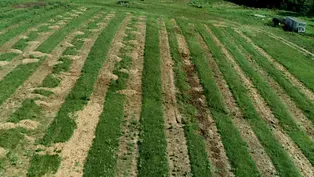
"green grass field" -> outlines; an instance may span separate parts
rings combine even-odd
[[[314,176],[314,61],[313,18],[290,12],[273,9],[254,9],[219,0],[201,0],[181,1],[177,0],[151,1],[130,0],[126,2],[89,0],[40,1],[28,0],[0,1],[0,176],[8,177],[23,176],[35,177],[39,176],[134,177],[182,177],[236,176],[240,177],[263,176]],[[280,28],[270,26],[272,17],[288,15],[297,16],[308,23],[306,34],[287,32]],[[253,15],[265,15],[261,18]]]

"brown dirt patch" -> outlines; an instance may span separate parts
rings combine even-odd
[[[0,61],[0,66],[4,66],[10,63],[9,61]]]
[[[166,28],[164,21],[161,20],[160,39],[160,47],[161,65],[162,81],[163,103],[164,113],[165,119],[165,123],[167,142],[167,155],[168,159],[170,176],[184,176],[187,174],[191,173],[190,161],[189,158],[187,145],[185,137],[184,130],[181,123],[181,116],[177,106],[176,91],[174,81],[174,75],[172,67],[172,59],[170,54],[170,50]]]
[[[126,94],[126,102],[124,106],[124,122],[122,126],[123,135],[121,136],[119,145],[117,165],[117,176],[121,177],[128,173],[130,177],[136,177],[138,172],[137,166],[137,162],[139,154],[138,153],[139,127],[140,118],[141,114],[142,94],[142,75],[144,60],[144,52],[146,29],[146,25],[144,20],[143,22],[137,25],[137,31],[140,31],[136,36],[137,45],[134,45],[133,51],[129,55],[132,59],[132,65],[130,66],[129,77],[127,84],[126,90],[132,91],[131,94]],[[130,31],[130,28],[126,29]],[[130,43],[127,43],[128,46]]]
[[[294,162],[297,168],[299,168],[303,176],[313,176],[313,168],[308,160],[294,142],[285,134],[274,115],[273,115],[271,110],[263,98],[258,92],[258,91],[254,86],[252,82],[246,77],[243,71],[237,64],[233,58],[227,50],[213,34],[207,27],[209,33],[212,35],[216,43],[218,44],[228,60],[233,66],[233,67],[237,72],[245,85],[248,89],[250,93],[250,97],[252,98],[254,105],[257,111],[264,120],[269,123],[276,138],[281,144],[288,153],[290,157]]]
[[[12,129],[20,127],[24,128],[28,130],[34,130],[39,126],[39,122],[31,120],[23,120],[17,123],[13,123],[9,122],[5,123],[0,123],[0,129],[5,130]]]
[[[231,168],[227,157],[217,128],[209,110],[208,106],[206,102],[206,98],[203,92],[203,88],[197,75],[193,64],[190,59],[190,52],[187,44],[182,34],[181,30],[176,23],[175,20],[171,20],[175,26],[177,33],[177,37],[179,50],[182,58],[185,64],[183,67],[187,76],[187,81],[192,89],[187,93],[182,94],[189,94],[191,97],[190,104],[194,106],[198,111],[196,117],[199,123],[201,131],[201,133],[205,140],[206,150],[208,154],[208,157],[212,163],[215,169],[215,175],[220,176],[234,176],[231,171]]]
[[[0,159],[4,158],[8,152],[8,151],[1,147],[0,148]]]

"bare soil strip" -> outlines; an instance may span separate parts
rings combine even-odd
[[[231,55],[227,50],[208,28],[209,33],[213,36],[213,38],[220,48],[225,55],[227,59],[233,66],[233,67],[237,72],[245,85],[249,91],[255,107],[257,111],[264,120],[269,123],[274,134],[277,139],[288,153],[291,159],[292,159],[296,166],[300,171],[303,176],[313,176],[314,174],[313,168],[311,164],[298,147],[284,132],[280,126],[278,121],[272,113],[272,112],[263,98],[258,92],[254,86],[251,80],[246,77],[242,69],[238,65],[234,59]]]
[[[167,156],[169,164],[169,170],[170,176],[181,176],[183,177],[187,174],[191,172],[191,170],[186,139],[185,137],[184,130],[181,123],[181,116],[177,106],[176,94],[176,90],[174,82],[174,75],[172,67],[173,63],[170,53],[170,49],[168,41],[168,36],[165,25],[164,21],[161,21],[160,40],[160,48],[162,80],[163,99],[163,103],[165,119],[165,123],[167,142]]]
[[[21,64],[23,64],[23,59],[24,57],[28,57],[30,53],[34,52],[38,47],[52,35],[61,28],[67,24],[65,22],[63,25],[59,25],[58,28],[54,28],[50,31],[45,33],[39,33],[39,37],[38,37],[36,42],[31,42],[24,50],[21,54],[17,56],[8,64],[0,70],[0,80],[1,80],[16,67]],[[60,21],[65,21],[61,19]]]
[[[206,150],[209,158],[214,167],[215,175],[220,176],[233,176],[230,164],[227,156],[217,128],[214,120],[212,117],[206,102],[206,98],[203,93],[203,88],[197,75],[194,66],[190,60],[190,52],[187,44],[184,37],[182,33],[177,33],[178,46],[184,60],[185,65],[184,68],[186,72],[188,80],[187,81],[192,89],[190,90],[191,100],[192,104],[198,109],[198,113],[197,118],[199,122],[200,128],[205,139]],[[179,26],[178,26],[174,20],[173,21],[176,29],[180,30]]]
[[[122,43],[125,35],[126,27],[132,17],[129,14],[123,21],[119,29],[116,34],[108,52],[107,57],[108,58],[104,63],[102,67],[95,85],[93,94],[92,94],[88,103],[83,110],[78,112],[75,114],[77,127],[74,132],[73,135],[69,141],[65,143],[63,149],[61,153],[62,161],[57,173],[56,172],[56,176],[62,176],[66,177],[71,176],[83,176],[83,168],[85,160],[88,154],[89,149],[92,144],[94,137],[95,130],[99,120],[99,116],[100,116],[103,110],[103,106],[109,84],[112,77],[107,74],[113,72],[116,60],[116,56],[119,52],[121,47],[123,47]]]
[[[216,83],[222,94],[224,101],[227,106],[229,113],[233,118],[233,121],[239,130],[241,136],[248,146],[249,151],[255,162],[260,172],[265,176],[275,176],[276,170],[270,158],[269,158],[262,145],[259,141],[257,137],[247,121],[243,117],[242,113],[240,109],[237,105],[235,100],[226,82],[223,77],[223,76],[216,63],[213,59],[211,54],[205,42],[199,34],[198,36],[198,40],[203,50],[207,54],[207,58],[214,75]]]
[[[286,107],[295,120],[304,131],[313,139],[314,137],[314,126],[312,122],[304,115],[302,110],[298,108],[294,101],[292,100],[280,86],[277,82],[268,75],[265,70],[260,67],[250,56],[247,56],[247,58],[255,68],[257,68],[260,73],[268,82],[273,89],[274,89],[286,106]]]
[[[129,71],[127,71],[129,74],[129,78],[126,89],[122,91],[126,96],[126,102],[124,108],[124,123],[122,126],[123,134],[120,140],[118,153],[117,166],[117,176],[121,177],[123,176],[136,177],[138,173],[137,162],[138,156],[139,158],[138,143],[140,130],[137,124],[133,125],[132,122],[135,121],[138,123],[140,122],[141,113],[142,97],[142,75],[144,60],[145,34],[146,36],[146,18],[142,17],[139,22],[137,26],[140,32],[135,32],[136,38],[134,42],[135,47],[130,55],[132,58],[132,64]]]
[[[86,25],[90,21],[85,21],[75,30],[68,35],[63,41],[59,43],[56,47],[47,57],[47,58],[37,69],[15,92],[14,94],[13,94],[1,105],[0,110],[0,122],[5,122],[8,118],[21,104],[21,100],[23,100],[27,98],[30,98],[32,90],[32,88],[37,88],[42,82],[47,75],[51,74],[54,65],[57,64],[58,59],[62,56],[62,54],[66,49],[70,43],[77,34],[77,30],[78,31]],[[35,53],[39,53],[41,52],[37,52]]]
[[[237,29],[234,30],[242,37],[246,39],[248,42],[248,43],[252,44],[255,49],[262,55],[266,58],[279,70],[288,78],[293,85],[297,87],[312,101],[314,101],[314,93],[309,89],[292,74],[282,65],[274,59],[266,52],[261,48],[255,44],[252,40],[240,31]]]

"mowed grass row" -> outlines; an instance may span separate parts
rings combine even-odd
[[[111,80],[110,85],[107,91],[103,111],[100,117],[95,133],[95,137],[92,145],[89,151],[88,157],[84,167],[84,176],[101,176],[112,177],[116,176],[117,162],[117,150],[119,146],[119,138],[122,133],[121,126],[124,116],[124,105],[126,100],[126,96],[124,94],[120,94],[119,91],[126,89],[129,74],[121,71],[122,70],[128,70],[132,62],[132,58],[127,54],[132,51],[132,47],[127,43],[131,40],[135,40],[135,36],[130,33],[130,30],[137,30],[134,26],[135,22],[134,16],[129,23],[128,27],[132,28],[126,31],[127,36],[123,40],[126,47],[120,49],[119,56],[122,60],[116,63],[113,73],[118,76],[118,80]]]
[[[161,79],[161,70],[159,40],[159,26],[156,17],[150,16],[147,20],[146,34],[144,56],[144,65],[142,81],[142,102],[141,125],[141,129],[139,147],[140,152],[138,168],[139,166],[139,177],[146,177],[148,176],[153,177],[168,176],[169,172],[166,154],[166,147],[167,145],[164,126],[163,111]]]
[[[30,20],[22,23],[20,23],[18,27],[11,30],[3,34],[0,34],[0,46],[14,37],[24,32],[25,32],[31,28],[34,27],[40,23],[44,23],[47,20],[57,15],[57,14],[61,14],[68,10],[67,8],[61,7],[55,6],[57,7],[52,6],[54,7],[48,7],[41,13],[36,16],[29,16]]]
[[[124,13],[117,15],[111,20],[106,29],[102,31],[91,50],[84,64],[81,75],[73,88],[66,98],[64,103],[58,113],[56,117],[47,130],[41,142],[42,144],[49,145],[52,143],[61,142],[65,142],[71,137],[76,126],[75,120],[70,117],[70,114],[80,110],[86,105],[90,97],[100,69],[105,59],[112,40],[117,30],[125,15]]]
[[[0,96],[0,105],[8,98],[12,95],[19,86],[23,84],[23,83],[37,68],[46,58],[47,57],[41,57],[39,61],[40,62],[31,63],[17,66],[14,70],[4,77],[0,82],[0,92],[2,93]],[[69,23],[66,27],[63,28],[58,31],[48,39],[48,40],[52,42],[53,43],[43,43],[42,47],[40,46],[43,50],[48,51],[52,51],[58,44],[68,33],[76,28],[82,23],[88,19],[95,13],[99,11],[99,9],[95,9],[97,10],[90,10],[90,11]]]
[[[220,39],[224,40],[225,44],[229,44],[228,47],[230,51],[235,57],[236,61],[246,74],[252,81],[271,109],[273,114],[279,121],[281,126],[287,133],[291,138],[299,147],[311,163],[313,166],[314,162],[314,142],[310,137],[306,135],[305,131],[300,128],[295,121],[293,117],[285,106],[281,99],[262,76],[252,67],[250,63],[245,56],[250,54],[245,49],[244,54],[237,49],[233,48],[233,46],[238,45],[229,40],[227,41],[227,37],[223,37],[227,34],[228,38],[233,38],[227,33],[219,35],[218,29],[216,33],[220,38]],[[242,41],[244,46],[248,44]]]
[[[39,26],[41,27],[37,28],[37,31],[32,31],[28,34],[26,39],[24,38],[22,38],[12,46],[12,48],[21,50],[22,51],[30,44],[27,42],[34,41],[37,39],[38,39],[40,33],[48,32],[48,31],[52,29],[49,29],[49,26]],[[58,20],[58,18],[55,18],[55,20]]]
[[[38,9],[32,8],[29,9],[21,11],[20,9],[17,9],[13,11],[10,12],[12,13],[8,16],[7,16],[3,18],[5,19],[1,20],[0,27],[0,31],[5,28],[10,26],[11,25],[19,24],[20,22],[22,23],[25,21],[29,21],[31,16],[32,17],[33,17],[43,13],[44,12],[48,10],[45,8],[40,8]],[[9,17],[11,16],[12,18]]]
[[[176,34],[177,32],[170,20],[167,20],[166,26],[167,28],[169,44],[171,57],[174,62],[174,67],[173,67],[175,83],[176,88],[180,91],[176,95],[179,108],[181,114],[184,118],[184,129],[185,135],[187,142],[189,157],[193,176],[202,176],[204,177],[213,175],[210,169],[210,164],[206,150],[205,151],[204,137],[201,136],[200,129],[196,116],[197,109],[191,101],[191,96],[189,93],[191,87],[187,81],[188,80],[187,75],[184,70],[184,66],[183,59],[179,50],[177,40]]]
[[[88,37],[92,32],[89,30],[98,28],[97,24],[100,20],[95,20],[93,21],[88,23],[87,26],[80,30],[85,34],[83,34],[75,36],[73,40],[70,43],[74,46],[68,46],[66,50],[65,50],[62,55],[64,55],[57,60],[61,62],[53,67],[53,69],[52,73],[47,76],[43,81],[41,85],[42,87],[53,88],[57,87],[59,85],[60,81],[60,79],[55,76],[61,72],[67,72],[72,62],[72,60],[67,56],[65,55],[74,55],[72,56],[78,55],[78,51],[83,47],[84,43],[84,38],[88,38]],[[102,17],[106,14],[102,14],[101,19]]]
[[[290,72],[302,82],[309,88],[313,91],[314,91],[314,69],[313,71],[314,65],[314,61],[311,56],[307,56],[302,53],[296,49],[290,47],[286,45],[279,41],[275,40],[267,35],[268,34],[260,33],[256,34],[258,35],[254,35],[249,32],[243,32],[247,35],[259,46],[262,48],[277,61],[281,64]]]
[[[226,28],[227,32],[234,37],[234,38],[239,46],[240,45],[252,56],[251,58],[255,60],[257,64],[265,70],[285,91],[292,99],[296,104],[310,120],[314,123],[314,103],[306,96],[296,87],[292,85],[290,81],[286,78],[286,76],[274,67],[271,62],[264,57],[258,52],[255,50],[253,46],[248,44],[245,39],[238,35],[235,31],[230,28]]]
[[[31,165],[28,171],[28,176],[42,176],[48,173],[56,173],[61,162],[61,158],[57,155],[42,155],[35,153],[31,160]],[[40,111],[41,107],[37,106],[32,100],[32,102],[28,101],[27,104],[23,104],[21,108],[13,114],[15,116],[10,117],[9,122],[12,118],[20,120],[27,118],[35,120],[42,122],[43,120],[41,116]],[[79,51],[83,44],[81,45],[82,40],[80,39],[87,38],[92,32],[88,31],[88,26],[96,24],[100,21],[96,20],[89,23],[85,29],[81,29],[86,33],[83,35],[79,35],[74,38],[71,42]],[[72,62],[69,58],[63,56],[58,60],[63,62],[54,66],[53,71],[54,74],[57,74],[61,72],[67,72]],[[52,74],[49,74],[45,79],[42,84],[43,87],[54,87],[58,86],[59,82],[58,78]],[[33,91],[35,93],[49,96],[54,93],[41,89],[37,89]],[[32,117],[30,116],[26,117],[22,115],[28,115],[30,114],[22,111],[27,111],[32,113],[30,115],[34,115],[37,117]],[[36,152],[43,150],[39,148]],[[58,82],[53,82],[56,80]],[[65,51],[63,54],[64,55]]]
[[[37,67],[41,65],[45,60],[48,57],[44,56],[46,57],[40,57],[38,62],[31,63],[27,64],[24,64],[20,65],[17,67],[11,72],[4,77],[0,82],[0,105],[2,105],[16,90],[20,85],[22,85],[27,78],[31,76],[32,73],[36,71]]]
[[[278,173],[283,176],[289,175],[296,176],[300,176],[299,172],[288,155],[273,134],[267,123],[266,124],[257,112],[246,88],[241,82],[242,82],[240,78],[227,61],[221,57],[220,62],[217,61],[227,82],[238,104],[242,111],[244,116],[248,121],[256,134],[268,155],[271,159]],[[250,66],[244,55],[240,52],[237,49],[232,41],[228,40],[230,37],[224,34],[220,33],[218,29],[212,26],[210,27],[215,34],[221,41],[234,58],[239,65],[252,81],[254,85],[258,88],[260,87],[266,91],[273,93],[269,86],[260,84],[265,82]],[[260,80],[254,80],[253,76],[255,77]],[[276,95],[272,95],[271,96],[276,98]],[[206,37],[206,33],[205,31],[203,33]],[[249,75],[248,73],[249,69],[251,71]],[[208,45],[210,39],[208,37]]]
[[[101,9],[99,8],[93,8],[91,9],[90,9],[83,14],[78,17],[71,20],[66,26],[59,30],[57,31],[59,32],[55,33],[51,36],[43,43],[36,49],[39,51],[45,53],[51,53],[52,51],[71,31],[78,26],[84,21],[88,20],[90,18],[95,14],[99,12],[100,12]]]
[[[254,161],[250,155],[246,144],[241,137],[241,135],[232,121],[232,118],[228,114],[224,103],[221,95],[216,85],[214,80],[213,75],[210,69],[209,64],[204,55],[198,42],[195,34],[196,32],[193,26],[188,24],[188,22],[183,20],[179,20],[178,23],[181,28],[184,35],[187,41],[191,54],[191,59],[195,67],[201,83],[203,87],[208,106],[214,119],[219,132],[226,151],[228,157],[230,161],[233,172],[236,176],[260,176],[259,172]]]

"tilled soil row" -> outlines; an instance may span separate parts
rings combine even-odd
[[[177,106],[176,91],[174,80],[174,76],[172,68],[173,64],[170,53],[170,50],[166,28],[164,21],[161,21],[160,40],[160,49],[162,77],[163,101],[164,112],[167,143],[167,155],[168,159],[170,176],[184,176],[187,174],[191,173],[191,169],[190,164],[186,139],[184,134],[184,130],[181,123],[181,116]]]

